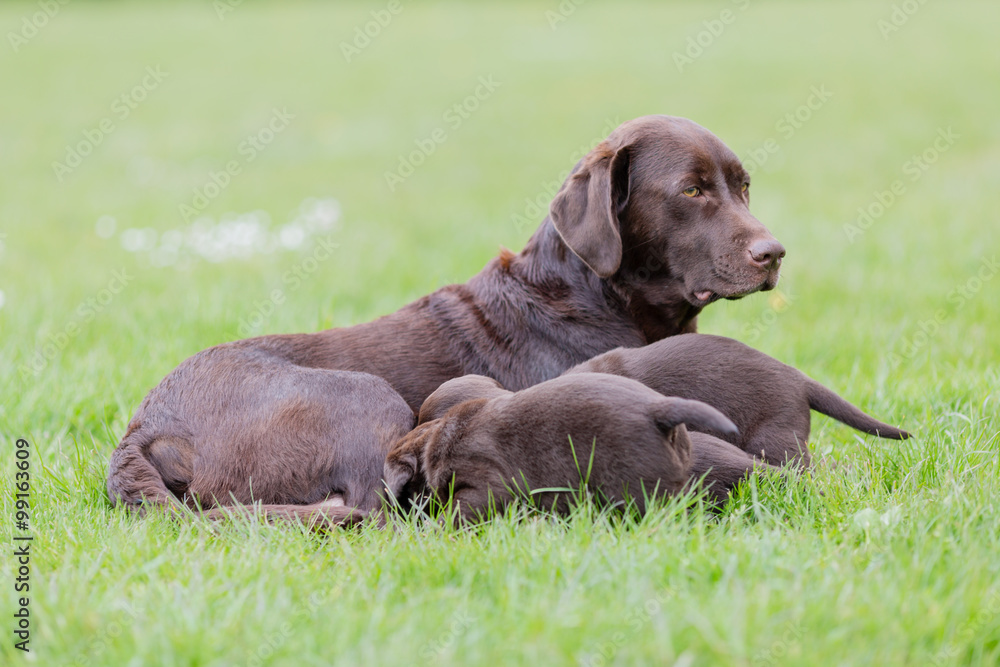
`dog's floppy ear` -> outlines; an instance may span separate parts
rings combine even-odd
[[[386,488],[393,498],[401,501],[401,495],[406,486],[415,475],[418,463],[416,454],[406,452],[388,458],[384,464],[383,475],[383,480]]]
[[[622,258],[622,245],[619,218],[627,203],[629,195],[629,147],[614,149],[605,140],[590,152],[567,179],[550,205],[550,215],[555,229],[572,252],[600,277],[607,278],[619,269]]]
[[[672,397],[668,397],[658,404],[654,411],[653,417],[659,429],[665,433],[682,423],[695,430],[706,430],[731,435],[738,435],[739,431],[735,424],[721,412],[713,407],[700,401]]]
[[[440,421],[432,421],[417,427],[401,438],[395,443],[386,458],[383,469],[383,481],[390,494],[398,500],[402,500],[401,496],[409,487],[424,486],[424,472],[420,463],[425,449],[440,425]]]

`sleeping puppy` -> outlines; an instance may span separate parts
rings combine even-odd
[[[301,519],[309,525],[351,524],[382,507],[381,478],[385,456],[395,442],[413,428],[416,417],[403,398],[384,379],[365,373],[306,368],[279,362],[255,348],[220,346],[184,362],[175,372],[177,384],[154,389],[140,407],[125,437],[135,446],[116,450],[111,465],[117,472],[108,484],[110,492],[140,512],[158,508],[174,513],[181,507],[206,510],[208,518],[224,518],[230,515],[260,513],[270,519]],[[180,429],[174,416],[184,414],[183,438],[167,440],[146,435]],[[227,379],[217,384],[199,382],[207,366]],[[157,402],[158,410],[146,411],[150,401]]]
[[[442,501],[452,497],[462,521],[483,518],[491,508],[500,511],[517,495],[534,493],[541,506],[567,512],[573,493],[583,488],[612,503],[632,501],[642,513],[647,498],[677,493],[689,478],[690,442],[685,425],[733,435],[737,429],[722,413],[701,402],[663,396],[633,380],[601,374],[579,373],[545,382],[515,393],[503,390],[495,380],[476,375],[450,380],[428,398],[421,410],[421,425],[398,441],[386,459],[384,477],[388,489],[396,498],[407,498],[425,489]]]
[[[719,506],[724,504],[730,492],[753,472],[765,472],[780,473],[780,468],[753,457],[730,443],[704,433],[689,431],[691,450],[688,485],[699,485],[707,491],[707,498],[712,505]],[[448,410],[465,401],[477,398],[493,398],[509,393],[493,379],[475,375],[466,375],[459,381],[446,382],[424,401],[419,412],[418,424],[422,425],[443,416]],[[418,495],[423,489],[424,480],[418,473],[408,484],[402,495],[406,498]],[[408,446],[416,448],[419,439],[414,437]]]
[[[662,340],[641,348],[619,348],[600,355],[567,371],[564,375],[595,372],[612,374],[636,380],[666,396],[677,396],[705,402],[722,411],[738,426],[739,433],[713,433],[747,452],[777,466],[791,461],[805,468],[811,463],[807,442],[810,430],[810,410],[821,412],[865,433],[891,439],[906,439],[910,434],[873,418],[803,373],[733,339],[703,334],[686,334]]]

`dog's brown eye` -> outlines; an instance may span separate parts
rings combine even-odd
[[[684,190],[683,189],[683,194],[688,197],[695,197],[701,194],[700,188],[696,187],[690,187]]]
[[[749,183],[744,183],[742,186],[741,190],[745,193],[748,192],[749,188]]]

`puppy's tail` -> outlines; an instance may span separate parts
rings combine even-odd
[[[810,378],[807,378],[807,395],[810,408],[835,419],[865,433],[879,437],[899,440],[910,438],[910,433],[884,423],[870,416],[831,390]]]
[[[721,412],[715,408],[701,401],[672,397],[667,397],[658,404],[654,417],[658,427],[665,432],[675,428],[678,424],[683,424],[695,430],[716,432],[728,435],[738,435],[739,431],[735,424]]]

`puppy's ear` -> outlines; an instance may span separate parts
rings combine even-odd
[[[626,206],[629,195],[629,147],[614,149],[605,140],[590,152],[567,179],[550,205],[550,215],[555,228],[570,250],[601,278],[608,278],[619,269],[622,258],[622,245],[619,216]]]
[[[666,433],[681,423],[695,430],[705,430],[730,435],[738,435],[739,431],[735,424],[721,412],[708,404],[698,401],[672,397],[668,397],[659,402],[654,410],[653,417],[659,429]]]
[[[384,464],[383,475],[383,480],[386,488],[391,495],[398,500],[409,482],[415,476],[418,464],[416,456],[410,452],[388,457]]]
[[[434,421],[419,426],[397,441],[387,456],[383,469],[383,481],[388,491],[397,499],[401,499],[401,495],[409,486],[424,485],[424,475],[420,463],[424,451],[433,435],[438,430],[439,422]]]

